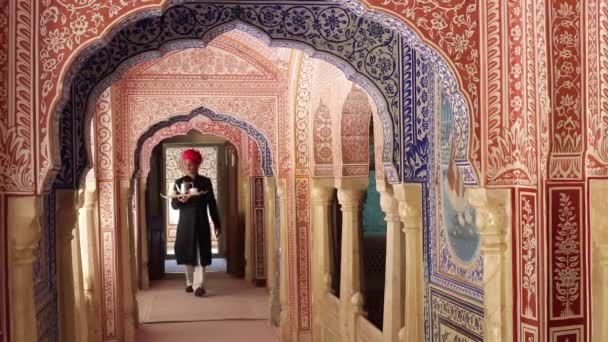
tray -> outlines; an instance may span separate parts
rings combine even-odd
[[[183,197],[192,197],[206,194],[208,192],[206,191],[202,192],[199,192],[195,194],[191,194],[183,195],[179,194],[173,195],[165,195],[161,193],[160,194],[161,197],[165,199],[171,199]]]

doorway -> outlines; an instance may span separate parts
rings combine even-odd
[[[212,234],[212,251],[213,261],[208,271],[229,273],[234,276],[242,277],[244,273],[244,226],[239,221],[238,194],[235,190],[238,186],[238,158],[235,147],[224,138],[206,135],[192,131],[189,135],[166,139],[156,146],[152,152],[150,173],[147,180],[148,186],[146,196],[148,227],[149,272],[150,280],[159,280],[183,275],[183,266],[177,265],[174,250],[179,211],[173,209],[168,201],[161,198],[160,193],[167,194],[174,185],[174,181],[183,175],[181,168],[181,154],[183,150],[192,148],[197,150],[204,156],[198,173],[211,179],[222,224],[222,234],[217,238]],[[213,232],[214,228],[212,220],[208,218]]]

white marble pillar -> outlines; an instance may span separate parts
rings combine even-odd
[[[476,211],[476,221],[480,236],[481,251],[483,255],[484,327],[484,341],[509,342],[510,331],[509,322],[512,313],[509,307],[512,296],[507,296],[507,288],[513,288],[506,273],[507,263],[506,253],[507,249],[507,230],[510,226],[507,220],[506,204],[510,203],[507,190],[470,189],[468,193],[468,199]]]
[[[76,325],[76,336],[78,341],[88,341],[87,314],[84,287],[83,264],[81,242],[81,231],[84,230],[84,226],[80,225],[81,220],[80,219],[81,210],[84,204],[85,198],[85,190],[81,188],[78,192],[76,208],[77,206],[77,216],[76,229],[74,229],[74,237],[71,242],[72,262],[75,297],[75,309],[77,313],[75,317]]]
[[[275,214],[276,198],[276,185],[274,177],[264,177],[264,184],[265,230],[267,251],[266,255],[267,267],[267,284],[270,298],[269,302],[271,317],[271,321],[275,327],[280,325],[280,300],[278,291],[277,268],[277,250]]]
[[[387,224],[386,247],[386,264],[385,279],[383,331],[383,342],[393,342],[398,341],[398,333],[403,326],[404,304],[404,291],[405,287],[404,276],[404,240],[402,237],[401,221],[399,215],[399,205],[394,195],[392,187],[384,181],[378,181],[377,188],[381,196],[380,203],[385,215],[385,220]]]
[[[77,320],[74,319],[78,313],[76,309],[75,284],[72,256],[72,241],[74,237],[73,233],[77,227],[77,193],[73,190],[56,190],[56,223],[57,245],[57,272],[58,284],[57,288],[59,313],[59,331],[60,341],[77,341],[76,332]]]
[[[137,207],[139,230],[139,247],[141,259],[139,260],[141,273],[141,289],[145,290],[149,288],[149,282],[148,263],[149,259],[148,254],[148,238],[146,198],[147,182],[145,177],[140,177],[137,179],[138,185],[139,183],[137,200],[138,199]]]
[[[12,342],[37,342],[36,311],[34,299],[34,289],[32,280],[34,257],[33,252],[40,240],[42,219],[44,208],[42,197],[35,196],[27,197],[7,197],[7,215],[8,243],[10,247],[9,260],[9,279],[11,322]]]
[[[280,263],[279,267],[280,273],[280,282],[279,286],[281,311],[280,314],[280,322],[279,333],[281,342],[290,342],[294,340],[292,333],[289,319],[290,319],[289,310],[290,312],[289,293],[289,278],[288,274],[289,270],[288,248],[287,199],[287,191],[286,179],[279,178],[277,182],[277,190],[279,198],[280,224],[280,247],[279,245]]]
[[[311,198],[310,198],[312,209],[312,232],[313,236],[312,243],[312,319],[313,317],[312,331],[313,341],[323,341],[323,330],[324,307],[326,292],[325,276],[330,273],[330,237],[332,197],[334,189],[334,179],[314,178],[312,182]]]
[[[122,278],[121,276],[122,284],[123,306],[123,315],[124,337],[123,342],[135,342],[135,333],[137,326],[137,317],[136,302],[133,284],[133,275],[134,271],[133,267],[132,258],[134,259],[131,229],[132,228],[129,222],[129,218],[131,210],[129,199],[129,192],[130,182],[127,180],[120,180],[119,185],[119,191],[116,208],[118,208],[119,222],[119,227],[121,255],[121,261],[120,259]]]
[[[595,269],[596,271],[592,279],[594,284],[592,291],[592,298],[598,299],[593,301],[592,316],[594,333],[592,337],[592,342],[601,342],[608,341],[608,318],[608,243],[601,244],[596,244],[594,253],[596,257],[595,261],[596,265]]]
[[[101,293],[101,282],[98,246],[99,246],[97,216],[97,205],[98,195],[96,189],[96,181],[87,182],[84,194],[84,202],[83,206],[80,210],[79,217],[80,237],[81,242],[84,297],[86,304],[86,312],[89,342],[98,342],[102,340]]]
[[[601,342],[608,341],[608,303],[608,202],[605,195],[608,194],[608,180],[604,179],[595,179],[590,181],[589,194],[590,192],[590,203],[591,242],[592,248],[591,267],[592,329],[592,342]]]
[[[422,211],[422,189],[420,184],[395,184],[393,187],[395,196],[399,203],[399,216],[403,224],[403,228],[405,245],[405,269],[404,326],[405,331],[400,333],[407,337],[408,341],[424,341],[424,309],[423,305],[424,291],[423,264]]]
[[[340,204],[342,213],[342,233],[341,256],[340,299],[340,307],[341,329],[342,341],[356,341],[356,323],[358,314],[360,314],[362,302],[361,287],[361,277],[362,261],[360,252],[362,240],[362,204],[368,185],[368,180],[366,176],[365,178],[345,178],[337,179],[336,183],[338,190],[338,200]]]

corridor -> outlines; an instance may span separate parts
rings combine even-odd
[[[200,341],[227,342],[268,342],[279,341],[269,322],[268,294],[266,288],[254,288],[241,279],[234,278],[225,272],[225,269],[216,266],[211,268],[207,274],[207,286],[208,294],[202,298],[198,298],[184,291],[183,274],[168,273],[163,280],[152,282],[149,289],[138,293],[140,325],[137,334],[137,342],[196,342]],[[174,264],[168,267],[167,272],[176,271]]]

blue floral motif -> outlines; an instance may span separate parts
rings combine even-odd
[[[373,22],[372,21],[367,29],[367,31],[368,35],[372,38],[379,39],[381,39],[385,32],[385,28],[381,25],[377,23]]]
[[[307,44],[314,50],[332,55],[352,68],[351,74],[355,74],[377,88],[387,105],[382,107],[389,112],[386,118],[393,118],[383,123],[384,145],[383,161],[389,162],[393,161],[397,169],[401,168],[402,151],[393,148],[399,145],[399,134],[395,128],[400,127],[401,117],[400,95],[402,75],[398,73],[398,68],[400,46],[406,43],[393,31],[379,22],[360,17],[350,9],[330,2],[304,1],[282,3],[264,1],[234,2],[190,1],[170,6],[161,14],[148,14],[139,19],[127,23],[111,37],[107,44],[92,46],[79,57],[79,69],[71,69],[72,85],[65,88],[71,90],[70,101],[63,102],[65,107],[71,101],[70,113],[62,116],[62,159],[66,165],[61,169],[62,187],[76,188],[87,165],[82,122],[91,96],[99,91],[100,84],[105,83],[134,58],[159,49],[169,43],[193,40],[209,40],[225,29],[226,25],[247,25],[257,32],[262,32],[272,39],[286,42],[290,41]],[[388,154],[393,150],[394,156]]]

